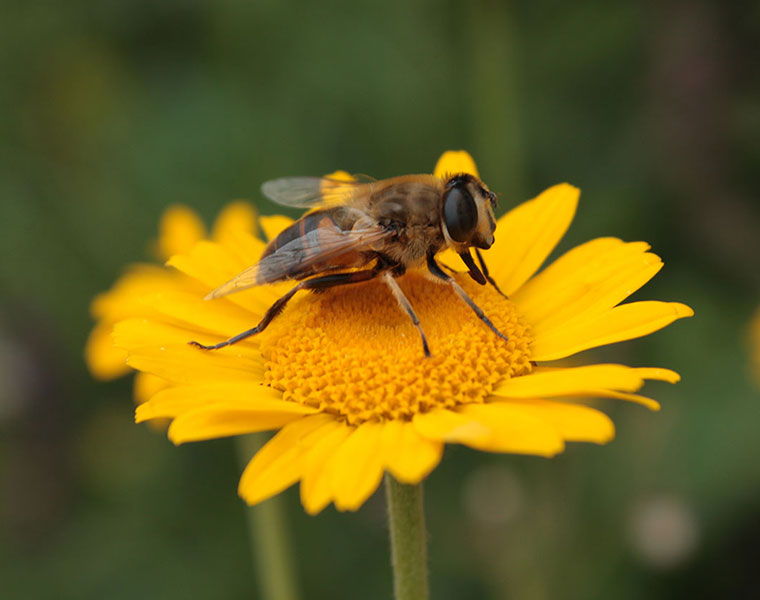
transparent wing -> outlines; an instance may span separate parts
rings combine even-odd
[[[213,299],[256,286],[275,282],[301,275],[308,275],[320,272],[314,268],[325,263],[325,270],[331,266],[341,266],[340,259],[351,254],[372,249],[372,245],[392,235],[392,232],[378,226],[344,231],[336,227],[320,227],[284,245],[265,257],[256,264],[246,269],[229,281],[207,295],[205,299]]]
[[[373,180],[366,176],[352,176],[344,175],[339,178],[335,177],[289,177],[266,181],[261,188],[263,194],[274,202],[285,206],[307,208],[325,208],[353,202],[369,192],[369,185]],[[349,176],[353,180],[345,180]]]

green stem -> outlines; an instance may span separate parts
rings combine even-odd
[[[424,600],[428,597],[426,546],[426,534],[424,518],[422,484],[408,485],[400,483],[386,473],[385,484],[390,530],[392,563],[394,574],[395,600]]]
[[[286,516],[281,496],[277,496],[247,509],[247,520],[253,555],[253,563],[260,589],[260,596],[269,600],[297,600],[298,596]],[[236,438],[238,454],[241,464],[245,465],[267,440],[266,434],[252,434]]]

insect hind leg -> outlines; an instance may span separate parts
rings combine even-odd
[[[187,343],[203,350],[216,350],[231,345],[262,332],[284,309],[289,300],[300,290],[322,290],[332,287],[370,280],[380,274],[377,269],[325,275],[300,282],[284,295],[274,302],[264,315],[259,324],[224,341],[213,345],[204,345],[194,340]]]
[[[261,332],[269,325],[274,318],[280,314],[285,307],[288,301],[294,296],[296,292],[303,288],[305,282],[301,282],[280,298],[269,308],[260,322],[254,327],[238,334],[222,342],[212,345],[203,345],[196,341],[190,341],[189,344],[204,350],[216,350],[236,343]]]

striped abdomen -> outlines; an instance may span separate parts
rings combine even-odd
[[[322,272],[361,266],[368,262],[368,257],[355,249],[350,249],[344,252],[329,252],[335,245],[336,238],[344,232],[351,230],[357,218],[349,211],[342,207],[336,207],[308,213],[278,234],[267,246],[263,253],[259,264],[261,268],[260,281],[272,281],[273,270],[279,270],[277,280],[288,279],[302,279]],[[320,260],[320,255],[325,255],[325,260]],[[272,269],[267,269],[267,265],[271,265]]]

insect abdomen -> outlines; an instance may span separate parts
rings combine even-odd
[[[278,252],[291,243],[290,249],[299,239],[302,243],[295,252],[299,255],[298,260],[294,260],[292,266],[277,280],[286,279],[302,279],[318,273],[339,268],[355,266],[359,253],[350,253],[354,256],[342,256],[336,261],[330,261],[310,262],[324,249],[320,243],[320,231],[325,232],[325,237],[330,239],[329,232],[350,230],[354,220],[347,219],[346,211],[339,207],[308,213],[278,234],[267,246],[262,255],[261,265],[267,263],[263,259]],[[267,278],[266,274],[262,270],[262,277]],[[284,250],[290,253],[289,249]]]
[[[324,226],[335,227],[337,226],[330,213],[333,211],[317,211],[307,214],[279,233],[267,246],[262,254],[262,258],[274,253],[275,251],[289,243],[306,236],[306,234]]]

